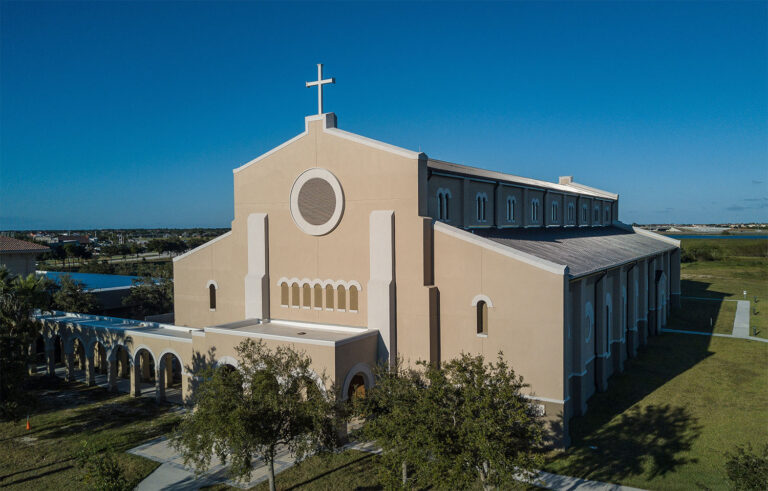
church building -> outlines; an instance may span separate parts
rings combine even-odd
[[[549,182],[432,159],[425,153],[408,150],[339,129],[336,115],[322,110],[322,88],[329,80],[318,79],[319,114],[304,118],[304,132],[234,170],[234,218],[231,231],[174,259],[175,323],[165,340],[145,338],[144,345],[184,346],[175,350],[184,366],[197,354],[213,353],[216,359],[237,366],[234,348],[245,338],[259,339],[271,346],[286,344],[308,353],[316,371],[341,388],[343,399],[374,385],[373,370],[377,364],[399,358],[409,363],[424,360],[439,364],[464,352],[495,359],[499,352],[530,387],[527,396],[557,431],[561,443],[567,444],[569,420],[586,411],[588,397],[607,388],[608,379],[653,335],[666,325],[670,306],[680,302],[680,242],[620,223],[618,194],[579,184],[570,176]],[[162,326],[154,326],[155,338],[164,336]],[[133,344],[142,331],[133,330]]]

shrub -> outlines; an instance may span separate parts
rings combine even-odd
[[[104,448],[98,449],[88,442],[83,441],[82,446],[77,455],[77,464],[83,473],[83,481],[93,489],[104,491],[122,491],[131,489],[112,448]]]
[[[762,451],[753,452],[751,445],[748,444],[746,447],[738,446],[735,451],[726,453],[726,472],[734,490],[763,490],[768,488],[768,443],[763,446]]]

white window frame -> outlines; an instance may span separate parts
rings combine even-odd
[[[511,223],[515,223],[515,210],[516,200],[514,196],[508,195],[506,201],[506,220]]]
[[[535,198],[531,200],[531,222],[533,223],[537,223],[539,222],[538,217],[538,213],[540,204],[540,200],[537,198]]]
[[[481,223],[487,222],[487,206],[488,198],[486,193],[482,192],[478,192],[476,195],[476,208],[477,221]]]

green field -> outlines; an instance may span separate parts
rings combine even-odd
[[[610,378],[608,390],[589,399],[587,415],[571,421],[572,447],[563,453],[551,456],[546,470],[562,474],[650,489],[727,488],[724,452],[739,444],[761,445],[768,442],[768,344],[747,340],[674,334],[652,337],[637,358],[628,361],[625,372]]]
[[[695,255],[697,251],[701,256],[714,258],[714,260],[701,260],[683,263],[681,267],[681,284],[683,297],[699,297],[717,299],[750,300],[750,325],[757,328],[759,337],[768,338],[768,240],[758,239],[684,239],[682,243],[683,255]],[[734,302],[714,302],[715,308],[706,301],[689,300],[686,321],[676,315],[677,322],[683,329],[705,331],[711,331],[708,318],[713,317],[717,322],[714,332],[731,333],[733,316],[730,312],[735,310]],[[729,331],[727,324],[729,317],[731,322]],[[742,293],[747,290],[746,298]]]
[[[77,383],[66,383],[58,379],[52,380],[42,376],[32,378],[32,391],[38,401],[38,408],[31,416],[31,431],[25,429],[25,421],[0,423],[0,487],[18,489],[70,489],[82,487],[80,470],[76,466],[75,458],[82,441],[87,440],[97,448],[111,447],[117,452],[122,452],[170,431],[178,420],[178,415],[168,412],[173,406],[159,405],[149,399],[113,394],[100,387],[90,387]],[[126,453],[120,453],[119,460],[129,481],[133,487],[157,467],[158,463]]]

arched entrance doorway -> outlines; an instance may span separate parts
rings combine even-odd
[[[364,398],[366,393],[365,379],[362,373],[358,373],[351,379],[347,394],[347,398],[350,400],[357,398]]]

